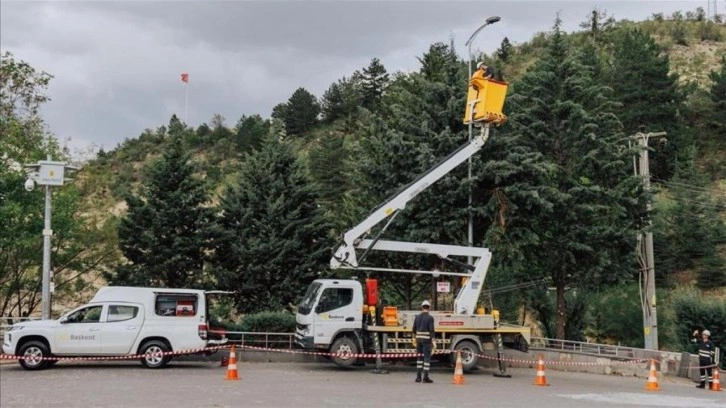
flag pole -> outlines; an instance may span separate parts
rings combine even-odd
[[[189,87],[188,83],[189,82],[185,83],[185,115],[184,120],[186,126],[188,123],[188,87]]]

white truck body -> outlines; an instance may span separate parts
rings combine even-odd
[[[491,343],[500,354],[505,344],[525,352],[530,340],[530,328],[500,323],[498,311],[487,314],[477,312],[477,304],[492,257],[488,248],[384,240],[379,238],[399,212],[405,209],[407,203],[482,148],[489,136],[489,123],[482,126],[480,135],[450,155],[371,212],[368,217],[345,233],[330,262],[332,269],[340,269],[461,276],[468,278],[456,297],[452,312],[430,312],[434,318],[436,335],[433,343],[441,350],[462,351],[464,370],[472,369],[477,364],[477,355],[485,349],[484,343]],[[313,282],[299,305],[296,317],[296,344],[301,348],[323,350],[335,354],[332,361],[341,366],[358,365],[358,358],[344,355],[414,353],[415,349],[412,344],[412,325],[417,311],[397,311],[396,322],[381,324],[375,308],[379,305],[365,305],[362,284],[355,280],[318,279]],[[457,266],[465,268],[465,272],[413,270],[362,264],[371,250],[409,253],[436,257]],[[388,218],[388,223],[371,239],[366,239],[373,227]],[[474,264],[464,263],[451,257],[466,257]],[[504,376],[506,368],[500,362],[500,369]]]
[[[171,356],[157,354],[166,352],[202,349],[211,344],[219,344],[225,341],[212,341],[207,338],[208,322],[208,312],[207,291],[191,289],[145,288],[135,287],[102,287],[88,304],[73,309],[56,320],[42,320],[17,323],[6,330],[3,341],[3,353],[26,357],[18,361],[25,369],[41,369],[53,364],[49,357],[118,356],[146,354],[141,363],[150,368],[157,368],[165,365],[171,360]]]

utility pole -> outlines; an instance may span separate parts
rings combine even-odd
[[[641,267],[641,276],[640,281],[643,318],[645,349],[658,350],[658,341],[655,282],[652,225],[652,221],[649,221],[649,225],[645,234],[640,233],[638,237],[638,254]],[[666,136],[666,132],[644,133],[641,125],[641,131],[633,136],[641,146],[640,160],[634,158],[634,166],[636,170],[636,174],[642,177],[646,192],[650,190],[650,179],[648,149],[648,142],[650,137]],[[646,207],[649,215],[651,211],[650,201]]]

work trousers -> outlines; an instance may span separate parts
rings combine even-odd
[[[423,356],[417,356],[417,376],[420,377],[423,370],[424,378],[428,378],[429,376],[430,365],[432,350],[432,343],[429,341],[417,341],[416,349],[418,354],[423,354]]]

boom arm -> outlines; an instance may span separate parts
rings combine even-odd
[[[370,229],[388,217],[405,208],[405,205],[417,195],[433,184],[460,164],[480,150],[487,140],[489,135],[489,123],[483,125],[481,133],[478,137],[474,138],[468,143],[431,169],[391,199],[373,211],[367,218],[344,234],[342,244],[338,247],[331,260],[331,268],[336,269],[344,265],[359,267],[355,247],[357,241],[371,230]]]
[[[330,262],[331,269],[364,269],[369,270],[465,276],[469,278],[457,296],[454,306],[455,312],[463,314],[474,313],[491,258],[491,252],[484,248],[389,241],[374,239],[362,239],[372,228],[388,217],[392,217],[378,235],[382,233],[398,212],[403,209],[409,201],[480,150],[487,141],[489,134],[489,122],[482,126],[480,135],[450,155],[389,200],[374,210],[367,218],[344,234],[342,243],[336,250]],[[475,258],[474,266],[468,266],[472,273],[439,272],[383,268],[363,266],[359,265],[369,250],[379,250],[399,252],[424,253],[436,255],[445,260],[452,261],[448,256],[470,256]],[[359,260],[356,249],[365,251]]]

